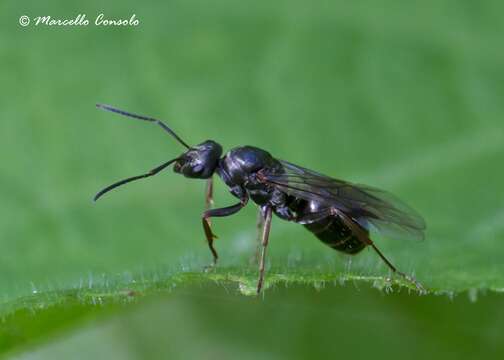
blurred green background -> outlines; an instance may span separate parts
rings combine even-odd
[[[419,243],[379,239],[378,244],[401,270],[414,274],[431,290],[451,294],[467,290],[473,300],[481,294],[488,298],[469,305],[456,297],[451,307],[440,299],[419,300],[402,294],[397,301],[374,290],[360,292],[328,285],[322,296],[338,310],[339,295],[345,304],[374,303],[360,318],[344,321],[345,330],[324,322],[325,308],[318,309],[312,287],[276,290],[270,305],[279,308],[283,300],[300,309],[276,329],[289,333],[289,322],[311,325],[292,328],[308,348],[334,329],[334,338],[360,336],[360,328],[376,315],[372,326],[395,329],[398,339],[389,341],[390,346],[401,342],[400,321],[375,314],[395,314],[394,305],[410,309],[396,316],[412,323],[439,316],[433,309],[452,311],[448,321],[464,323],[463,313],[500,315],[502,298],[494,292],[504,290],[504,199],[502,194],[504,142],[503,2],[493,1],[361,1],[355,2],[333,1],[171,1],[123,2],[5,1],[0,4],[0,115],[0,150],[2,154],[0,182],[0,298],[7,305],[28,294],[115,284],[122,288],[136,281],[159,281],[181,272],[197,272],[210,261],[199,218],[204,204],[204,182],[184,179],[168,170],[151,179],[129,185],[92,204],[94,192],[119,179],[144,172],[182,152],[182,147],[156,127],[97,110],[94,103],[100,102],[163,119],[191,145],[211,137],[226,148],[248,144],[268,149],[273,155],[332,176],[383,188],[398,195],[422,213],[428,222],[427,240]],[[389,273],[373,252],[365,251],[349,263],[300,227],[274,219],[269,257],[270,274],[301,281],[310,273],[312,283],[345,275],[376,276]],[[255,208],[251,205],[234,217],[214,220],[221,274],[244,274],[255,280],[255,267],[248,263],[255,246]],[[250,313],[269,306],[267,293],[263,304],[253,306],[241,299],[234,282],[228,292],[212,289],[220,295],[191,303],[185,314],[200,325],[212,320],[212,331],[225,333],[225,326],[240,313],[220,311],[219,319],[196,319],[207,305],[211,309],[223,302]],[[206,294],[199,288],[185,294],[175,292],[160,306],[141,305],[131,313],[169,313],[193,294]],[[73,18],[84,13],[92,24],[86,27],[33,26],[33,17]],[[413,334],[426,344],[440,336],[458,346],[468,340],[456,332],[434,333],[435,321],[426,320],[424,329]],[[134,13],[141,23],[136,27],[103,28],[92,25],[100,12],[111,18],[128,18]],[[216,207],[236,202],[217,180]],[[243,322],[236,329],[254,328],[258,333],[265,324]],[[22,28],[17,21],[22,14],[32,18],[32,25]],[[92,341],[107,342],[107,324]],[[142,358],[142,336],[150,337],[148,332],[138,336],[137,358]],[[157,331],[173,331],[174,324],[167,320]],[[343,318],[352,307],[342,307],[337,318]],[[120,358],[119,345],[106,348]],[[496,338],[488,335],[481,344],[490,344]],[[356,344],[339,350],[351,354]],[[149,328],[149,319],[134,326]],[[360,350],[374,354],[373,345]],[[121,345],[129,338],[113,337]],[[157,334],[156,341],[171,341]],[[221,336],[219,346],[229,345]],[[50,356],[42,351],[32,356]]]

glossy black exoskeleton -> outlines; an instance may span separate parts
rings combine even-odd
[[[214,141],[208,140],[196,146],[189,146],[167,126],[159,120],[126,112],[107,105],[98,104],[97,107],[133,118],[157,123],[187,149],[185,153],[157,167],[145,174],[124,179],[105,188],[95,195],[95,201],[108,191],[129,182],[154,175],[173,163],[174,171],[188,178],[207,179],[206,203],[207,208],[202,217],[204,232],[215,263],[218,257],[212,241],[216,238],[211,229],[209,218],[228,216],[236,213],[246,205],[250,199],[259,206],[260,212],[261,252],[257,293],[261,291],[264,279],[265,259],[273,213],[281,219],[301,224],[323,242],[334,249],[349,254],[357,254],[367,246],[371,246],[391,270],[412,282],[420,291],[424,291],[421,285],[411,277],[401,272],[383,255],[370,238],[370,230],[377,230],[390,237],[422,239],[424,237],[425,223],[421,216],[402,202],[388,193],[378,189],[363,185],[358,185],[329,177],[273,157],[269,152],[252,146],[242,146],[234,148],[222,155],[222,147]],[[236,205],[211,210],[213,185],[212,178],[214,174],[218,175],[229,188],[231,193],[240,200]]]

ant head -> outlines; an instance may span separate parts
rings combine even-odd
[[[173,168],[175,172],[183,175],[188,178],[193,178],[206,179],[211,177],[216,169],[220,158],[222,154],[222,146],[212,140],[208,140],[190,149],[179,157],[176,161]]]
[[[118,187],[133,181],[153,176],[172,164],[174,164],[174,172],[180,173],[189,178],[195,178],[206,179],[211,177],[217,168],[220,157],[222,153],[222,147],[214,141],[208,140],[194,147],[190,146],[185,142],[170,128],[162,121],[151,117],[135,114],[104,104],[96,104],[98,108],[132,118],[149,122],[155,123],[168,133],[188,150],[180,156],[164,163],[153,169],[147,173],[127,178],[114,183],[108,186],[97,193],[94,198],[95,201],[108,192]]]

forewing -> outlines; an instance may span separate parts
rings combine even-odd
[[[424,238],[425,222],[419,214],[403,202],[391,194],[382,190],[364,185],[359,185],[332,178],[305,168],[280,160],[283,169],[279,171],[262,172],[263,181],[290,195],[307,200],[315,200],[329,207],[333,207],[343,212],[366,229],[375,229],[387,237],[414,239],[420,240]]]

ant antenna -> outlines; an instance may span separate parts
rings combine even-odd
[[[155,175],[180,158],[176,158],[168,161],[151,170],[147,173],[140,175],[127,178],[119,181],[113,184],[108,186],[100,191],[96,194],[93,200],[96,201],[103,195],[113,189],[120,186],[130,182]]]
[[[190,150],[192,148],[186,143],[172,130],[165,124],[160,120],[150,117],[135,114],[127,112],[105,104],[96,104],[96,107],[105,110],[119,114],[125,116],[137,119],[156,123],[160,126],[173,137],[181,144],[185,147]]]

